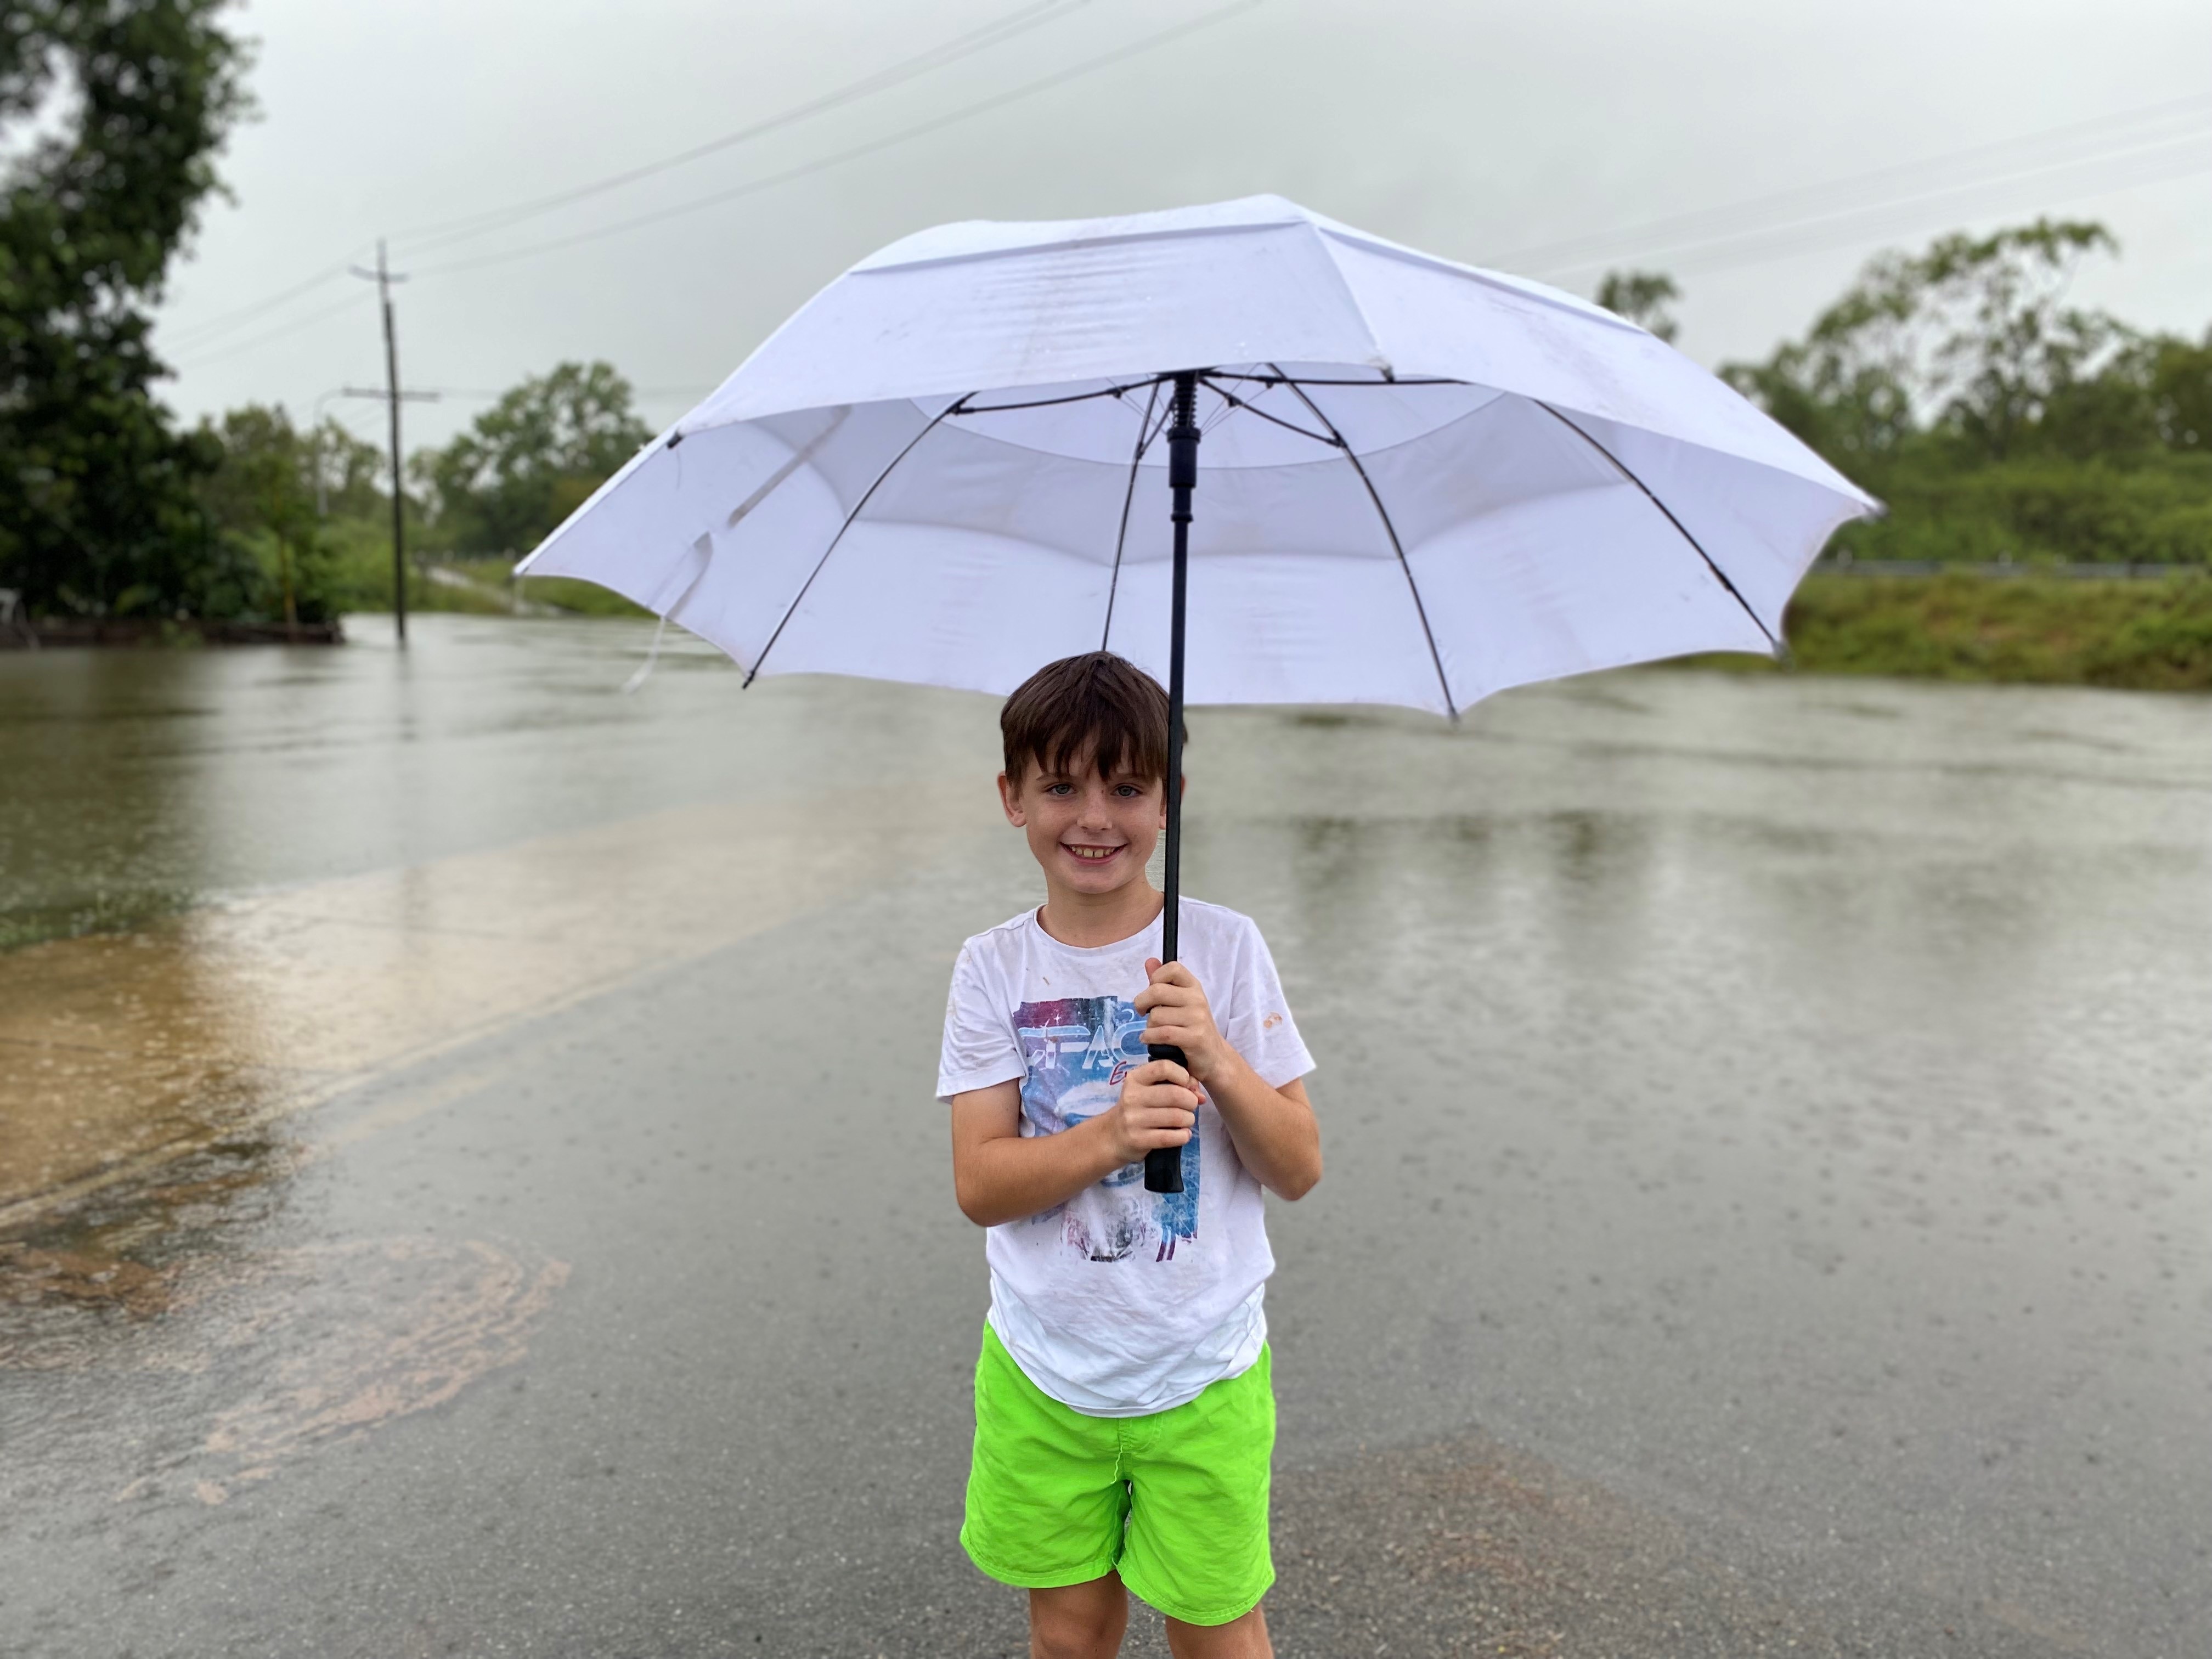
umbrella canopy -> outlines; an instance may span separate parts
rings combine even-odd
[[[629,464],[519,568],[601,582],[722,647],[748,673],[832,672],[1004,693],[1048,660],[1109,647],[1167,679],[1170,708],[1162,957],[1176,956],[1183,702],[1383,702],[1453,714],[1504,687],[1703,649],[1777,651],[1786,599],[1831,531],[1875,503],[1741,397],[1644,331],[1558,290],[1421,255],[1269,197],[1169,212],[1066,223],[951,225],[906,239],[851,269],[798,313],[714,393]],[[1147,1154],[1147,1188],[1182,1190],[1180,1152]]]
[[[1269,196],[1121,218],[1032,224],[963,223],[919,233],[862,261],[813,298],[708,398],[652,443],[520,565],[522,574],[579,576],[612,588],[720,646],[749,672],[838,672],[1005,693],[1047,660],[1106,647],[1167,678],[1172,565],[1165,437],[1177,373],[1193,371],[1200,478],[1188,547],[1188,696],[1195,702],[1382,702],[1454,714],[1510,685],[1701,650],[1776,651],[1788,595],[1832,530],[1877,504],[1734,391],[1647,332],[1559,289],[1419,254]]]

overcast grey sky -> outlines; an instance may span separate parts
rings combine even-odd
[[[2201,332],[2212,319],[2212,6],[2204,0],[1557,0],[1541,6],[1386,0],[1265,0],[1168,43],[869,155],[647,226],[497,263],[441,270],[593,231],[866,146],[1215,13],[1233,0],[1066,0],[1035,27],[942,70],[617,190],[440,246],[424,228],[493,212],[705,143],[1024,9],[1023,0],[384,0],[374,6],[265,0],[234,15],[261,44],[252,82],[263,113],[234,137],[222,167],[236,200],[215,206],[173,278],[161,343],[182,371],[167,396],[190,416],[249,400],[280,400],[304,418],[331,388],[381,383],[381,346],[368,285],[341,275],[264,304],[391,236],[395,268],[419,273],[398,292],[403,376],[410,386],[489,393],[563,359],[607,358],[632,379],[656,424],[680,414],[815,289],[872,248],[926,225],[959,218],[1069,218],[1275,191],[1348,222],[1450,257],[1514,269],[1588,293],[1608,263],[1673,271],[1684,288],[1682,347],[1706,363],[1760,354],[1802,327],[1874,250],[2053,211],[2104,219],[2123,239],[2123,259],[2085,272],[2078,292],[2140,324]],[[441,440],[488,401],[460,394],[408,410],[410,445]],[[375,404],[329,404],[365,434],[380,429]],[[1751,204],[1701,224],[1644,233],[1653,222]]]

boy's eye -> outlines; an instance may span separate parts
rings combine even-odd
[[[1134,798],[1141,795],[1142,791],[1134,785],[1123,784],[1116,787],[1116,793],[1125,798]]]
[[[1066,795],[1073,793],[1073,786],[1065,782],[1057,782],[1046,785],[1045,791],[1048,795]]]

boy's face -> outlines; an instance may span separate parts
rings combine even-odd
[[[1102,779],[1087,751],[1070,759],[1070,771],[1040,770],[1034,763],[1025,765],[1018,782],[1002,773],[998,781],[1007,821],[1025,830],[1030,849],[1045,872],[1048,885],[1093,895],[1112,892],[1144,878],[1146,866],[1165,822],[1164,781],[1124,773]]]

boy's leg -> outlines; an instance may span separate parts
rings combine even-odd
[[[1269,1352],[1266,1348],[1245,1373],[1213,1383],[1194,1401],[1152,1417],[1126,1420],[1133,1506],[1117,1571],[1127,1589],[1182,1628],[1176,1655],[1264,1655],[1269,1650],[1259,1603],[1274,1579],[1268,1540],[1270,1468],[1275,1425]]]
[[[1273,1659],[1273,1650],[1261,1607],[1255,1606],[1249,1613],[1226,1624],[1213,1626],[1192,1625],[1170,1617],[1165,1619],[1166,1637],[1173,1659]]]
[[[1117,1419],[1087,1417],[1047,1396],[1026,1377],[987,1326],[975,1373],[976,1429],[961,1541],[976,1566],[994,1578],[1029,1591],[1032,1653],[1053,1659],[1108,1659],[1118,1650],[1127,1619],[1127,1594],[1115,1570],[1124,1535],[1129,1495],[1119,1466],[1121,1430]]]
[[[1030,1591],[1030,1652],[1033,1659],[1112,1659],[1119,1653],[1127,1618],[1127,1596],[1117,1575],[1110,1571],[1101,1577],[1072,1585]]]

